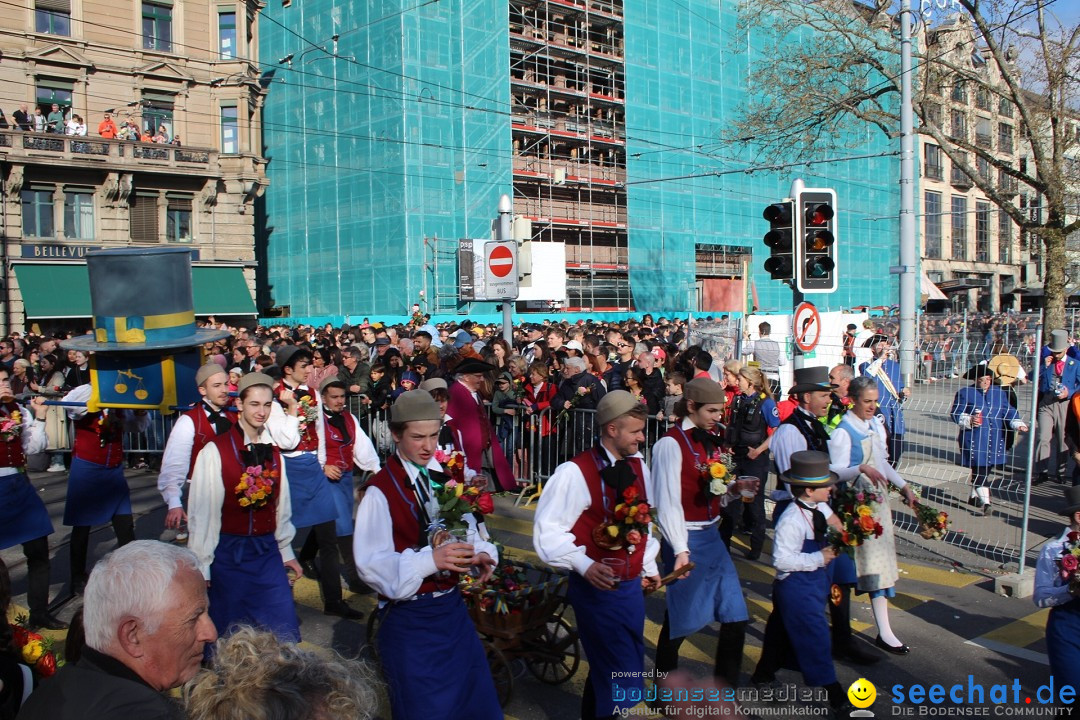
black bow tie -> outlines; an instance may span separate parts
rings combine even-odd
[[[691,432],[693,439],[698,443],[704,446],[707,453],[720,446],[722,442],[720,437],[698,427],[694,427]]]
[[[247,445],[244,455],[244,460],[247,465],[252,466],[260,466],[264,465],[271,460],[273,451],[273,445],[269,443],[252,443]]]
[[[600,474],[603,482],[620,494],[628,487],[634,484],[636,480],[636,475],[628,460],[622,459],[617,461],[612,465],[601,470]]]
[[[795,500],[800,507],[812,511],[812,519],[815,541],[819,543],[824,542],[828,526],[826,519],[822,512],[815,506],[812,507],[801,501]]]
[[[217,435],[221,435],[227,432],[232,426],[232,422],[226,415],[225,410],[216,410],[207,403],[203,403],[204,408],[208,414],[209,420],[213,426]]]

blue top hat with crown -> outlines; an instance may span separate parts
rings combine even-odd
[[[89,252],[86,257],[94,325],[94,334],[69,339],[61,343],[65,349],[104,352],[141,352],[192,347],[227,337],[228,331],[198,329],[195,324],[190,251],[185,248],[127,248]]]

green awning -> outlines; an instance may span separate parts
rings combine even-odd
[[[14,269],[24,306],[25,316],[29,319],[70,319],[91,317],[89,283],[85,263],[16,263]],[[200,316],[215,315],[256,315],[255,306],[241,267],[192,267],[192,273],[195,314]]]

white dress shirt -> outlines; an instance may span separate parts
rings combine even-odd
[[[803,553],[804,540],[814,540],[812,512],[799,506],[798,502],[792,502],[786,509],[776,525],[774,538],[773,563],[777,571],[776,580],[782,580],[793,572],[806,572],[825,567],[824,557],[821,551],[810,553]],[[814,506],[824,514],[828,506],[824,503],[805,503]]]
[[[64,407],[66,413],[71,420],[78,420],[88,413],[88,408],[84,405],[91,398],[92,388],[91,384],[84,384],[69,391],[61,400],[65,402],[84,404],[82,407]],[[140,415],[129,409],[110,409],[109,412],[118,414],[123,423],[123,432],[127,433],[138,432],[144,432],[149,428],[150,422],[149,412],[145,412]]]
[[[47,439],[44,420],[36,420],[33,411],[19,404],[18,409],[22,419],[22,432],[20,438],[22,445],[24,456],[45,452],[47,444]],[[16,474],[22,471],[22,468],[10,467],[0,467],[0,477]]]
[[[769,496],[775,502],[794,499],[779,475],[790,470],[790,458],[793,453],[808,450],[806,439],[798,429],[790,423],[781,423],[776,429],[770,439],[770,447],[778,476],[776,487]],[[821,422],[801,407],[797,407],[793,412],[802,413],[809,422]],[[833,513],[827,504],[822,504],[821,511],[827,518]],[[838,468],[830,463],[830,470],[838,473]]]
[[[187,479],[195,437],[195,426],[193,420],[186,414],[180,414],[169,434],[166,446],[163,453],[158,482],[158,489],[170,510],[182,507],[182,488]],[[204,402],[200,401],[198,406],[209,420],[209,413]]]
[[[204,447],[198,456],[192,474],[188,503],[188,548],[196,554],[201,572],[207,580],[211,580],[210,569],[220,536],[222,509],[225,497],[225,484],[222,479],[221,459],[217,446],[212,443]],[[275,538],[284,563],[296,558],[291,543],[295,535],[295,529],[291,521],[291,504],[289,486],[283,461],[278,468],[280,474],[277,494]],[[272,439],[265,426],[256,442],[269,444]]]
[[[1060,537],[1044,545],[1037,562],[1034,586],[1033,601],[1040,609],[1062,605],[1076,599],[1069,591],[1068,584],[1062,584],[1058,564],[1059,559],[1071,528],[1066,528]]]
[[[663,437],[654,444],[652,452],[652,482],[656,495],[650,493],[650,501],[655,505],[658,524],[664,537],[671,546],[675,555],[688,550],[688,532],[715,527],[720,518],[709,521],[686,521],[682,501],[682,477],[684,444],[676,437]],[[691,420],[684,418],[680,427],[689,435],[695,426]],[[721,505],[726,506],[732,498],[728,493],[721,497]]]
[[[582,513],[590,507],[591,495],[583,474],[575,462],[566,462],[557,467],[545,485],[536,512],[534,522],[534,546],[541,560],[553,567],[575,571],[582,576],[594,562],[587,556],[585,547],[578,545],[572,529]],[[659,549],[659,542],[651,532],[644,548],[643,567],[644,574],[651,577],[658,574],[656,559]],[[651,504],[655,496],[648,466],[642,459],[641,463],[648,499]],[[604,447],[609,463],[615,463],[615,457]],[[641,458],[640,452],[632,457]]]
[[[357,510],[353,540],[354,557],[358,572],[362,579],[383,596],[391,600],[406,600],[416,595],[425,578],[438,572],[430,545],[418,549],[408,548],[400,552],[396,552],[393,537],[393,524],[387,499],[379,488],[369,485]],[[475,555],[484,552],[498,562],[498,551],[493,544],[482,539],[478,533],[474,516],[470,514],[463,518],[467,525],[467,542],[473,543]],[[416,484],[421,477],[418,468],[399,456],[411,483]],[[428,515],[433,518],[438,514],[438,504],[434,493],[429,490]],[[428,470],[443,472],[441,464],[433,458],[426,465]],[[421,541],[427,537],[427,528],[419,527]]]
[[[381,466],[377,451],[369,437],[362,429],[356,416],[349,414],[352,419],[355,430],[353,442],[353,463],[358,467],[366,472],[375,473],[380,472]],[[325,452],[325,436],[322,435],[320,445],[323,455],[321,460],[322,464],[326,465]],[[321,429],[325,432],[325,427],[321,425]]]

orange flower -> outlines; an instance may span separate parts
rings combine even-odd
[[[868,532],[873,532],[875,525],[875,521],[873,517],[865,515],[860,515],[858,520],[859,524],[862,529]]]

